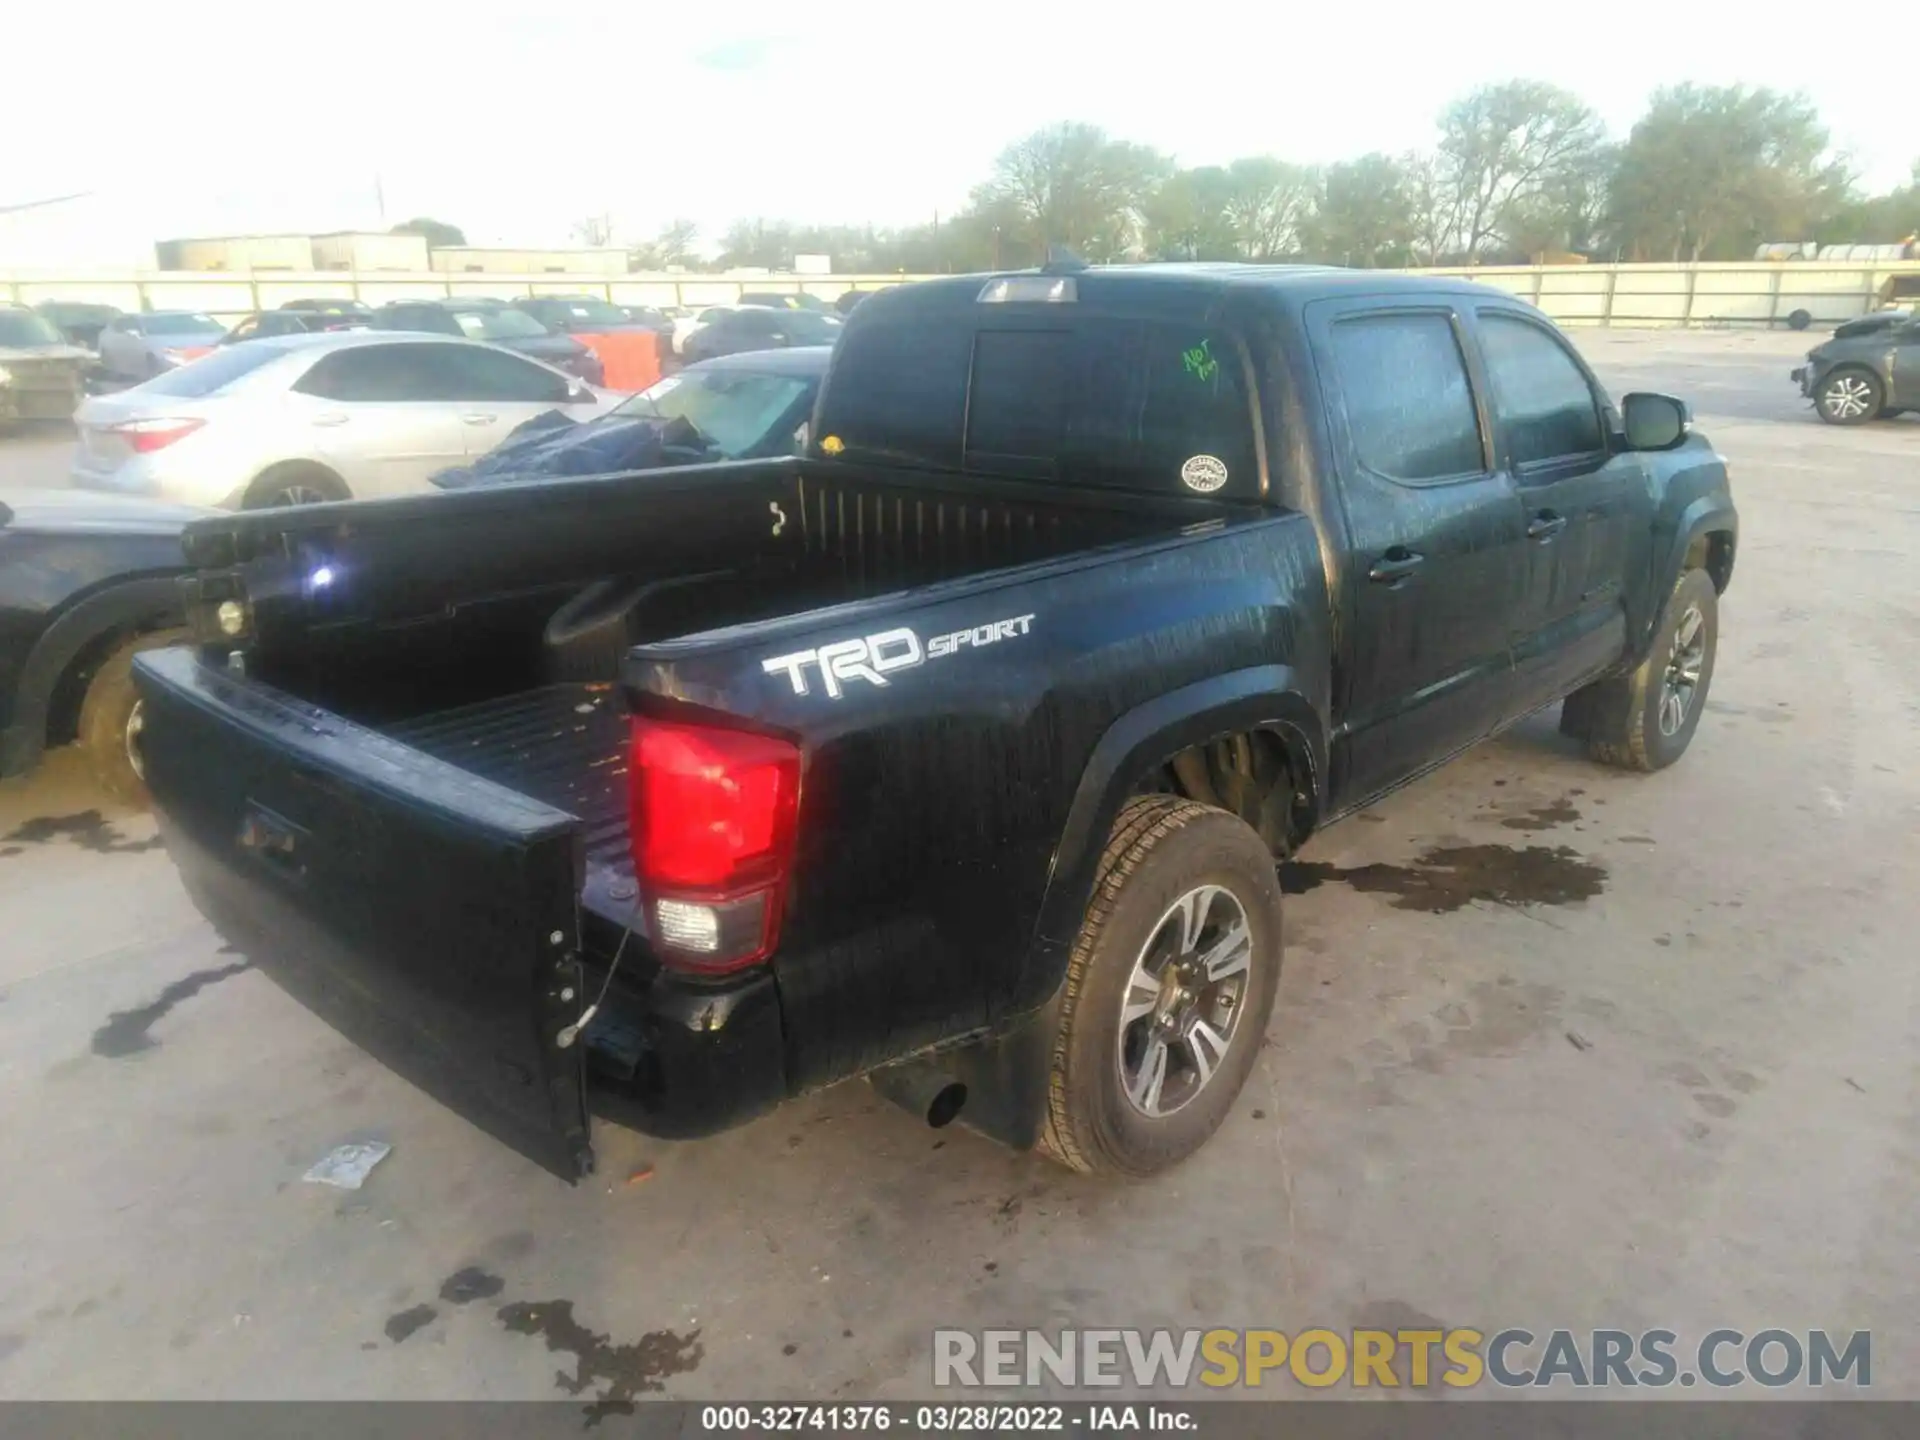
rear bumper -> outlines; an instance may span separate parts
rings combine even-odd
[[[787,1098],[782,1024],[777,991],[772,976],[762,971],[723,987],[700,984],[661,971],[642,993],[613,993],[586,1036],[590,1111],[596,1116],[662,1138],[697,1138],[738,1126],[771,1111]]]

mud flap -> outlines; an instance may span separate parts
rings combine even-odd
[[[559,1034],[581,1011],[576,909],[582,863],[577,820],[261,685],[203,666],[190,650],[141,655],[135,678],[146,704],[142,755],[165,842],[196,904],[232,946],[340,1033],[476,1125],[562,1178],[573,1181],[592,1169],[581,1047],[560,1045]]]

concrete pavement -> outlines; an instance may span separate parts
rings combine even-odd
[[[813,1097],[737,1133],[690,1145],[601,1127],[601,1174],[574,1191],[520,1161],[352,1048],[228,954],[187,902],[147,819],[112,811],[64,754],[29,785],[0,791],[0,1127],[7,1153],[0,1231],[0,1398],[521,1398],[602,1396],[904,1398],[927,1394],[934,1326],[1449,1326],[1553,1328],[1872,1328],[1875,1395],[1920,1397],[1920,1213],[1912,1204],[1920,1169],[1920,636],[1920,423],[1841,431],[1819,425],[1785,380],[1806,336],[1584,332],[1578,337],[1613,387],[1675,390],[1731,459],[1744,530],[1708,712],[1686,760],[1651,778],[1591,766],[1541,717],[1317,839],[1290,876],[1288,969],[1260,1068],[1224,1131],[1187,1166],[1148,1184],[1097,1184],[954,1130],[930,1133],[856,1083]],[[395,1146],[357,1194],[303,1184],[300,1175],[334,1144],[362,1137]],[[0,486],[24,462],[0,444]]]

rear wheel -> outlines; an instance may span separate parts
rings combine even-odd
[[[98,783],[115,798],[131,805],[145,805],[147,800],[141,744],[144,716],[131,671],[135,654],[184,642],[186,631],[167,630],[124,641],[108,655],[91,680],[82,701],[78,726],[80,744]]]
[[[293,463],[273,467],[257,478],[247,492],[243,507],[248,510],[324,503],[349,499],[351,495],[344,483],[335,475],[321,466],[304,463]]]
[[[1168,1168],[1199,1148],[1228,1114],[1256,1061],[1276,995],[1281,965],[1280,896],[1272,855],[1253,829],[1233,815],[1186,800],[1154,795],[1129,801],[1114,826],[1095,881],[1093,897],[1070,960],[1060,1028],[1054,1050],[1042,1150],[1071,1169],[1142,1177]]]
[[[1828,423],[1842,426],[1863,424],[1880,416],[1885,400],[1884,390],[1878,378],[1869,371],[1854,366],[1833,371],[1821,382],[1816,398],[1816,407],[1822,419]]]

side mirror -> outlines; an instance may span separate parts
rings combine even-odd
[[[1624,395],[1622,402],[1623,432],[1627,448],[1637,451],[1662,451],[1674,448],[1686,438],[1691,428],[1691,413],[1686,403],[1672,396],[1649,392],[1637,392]]]

